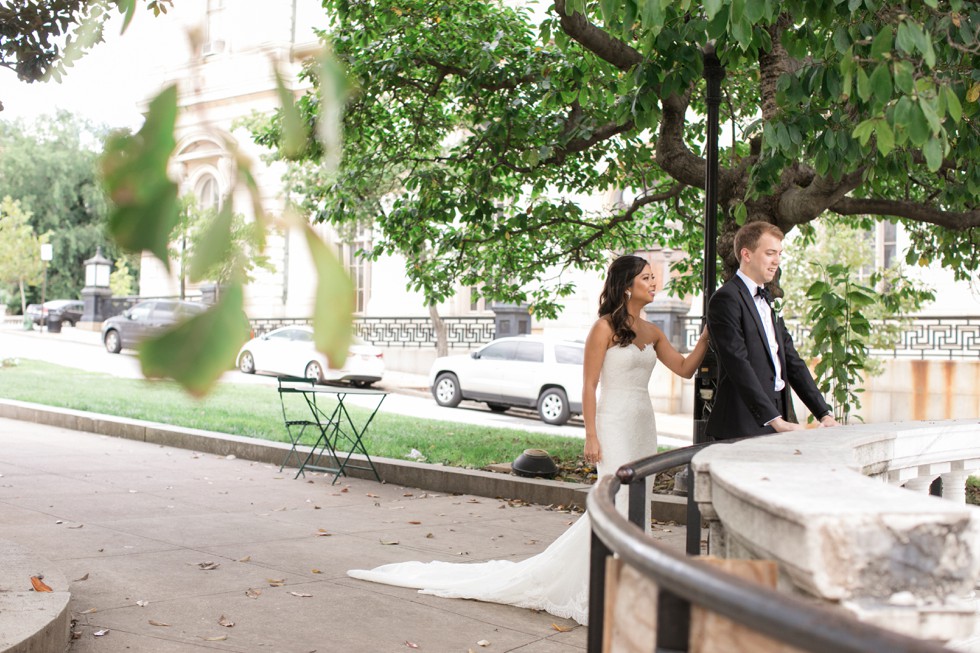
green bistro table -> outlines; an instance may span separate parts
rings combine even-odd
[[[317,385],[314,379],[291,377],[280,377],[278,390],[283,410],[283,416],[287,433],[291,441],[291,447],[280,468],[280,472],[294,456],[298,461],[303,454],[297,448],[308,429],[318,436],[311,449],[299,465],[295,478],[309,470],[334,474],[333,483],[349,469],[371,470],[377,480],[382,481],[364,444],[364,436],[389,392],[377,389],[327,385]],[[354,395],[377,397],[377,401],[367,420],[360,427],[352,420],[345,403],[346,397]],[[301,396],[309,414],[298,416],[286,409],[289,395]],[[328,396],[337,402],[332,406],[326,407],[318,403],[318,397]],[[366,464],[360,464],[350,459],[354,453],[365,456]]]

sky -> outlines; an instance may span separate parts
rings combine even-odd
[[[154,56],[163,49],[153,49],[152,14],[138,12],[126,34],[120,34],[121,19],[116,17],[111,20],[104,33],[105,42],[97,45],[70,69],[60,82],[37,82],[29,84],[17,79],[16,73],[6,68],[0,68],[0,101],[4,106],[0,120],[23,118],[30,120],[43,115],[51,115],[60,108],[112,127],[126,127],[137,129],[143,124],[138,104],[154,91],[148,80],[156,75],[146,75],[149,68],[154,65]]]

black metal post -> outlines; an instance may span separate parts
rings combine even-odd
[[[725,70],[717,56],[713,40],[703,48],[703,64],[706,83],[706,148],[704,227],[703,316],[707,316],[708,304],[716,286],[716,251],[719,162],[718,155],[719,109],[721,101],[721,83],[725,76]],[[717,365],[713,352],[709,351],[698,371],[696,381],[693,443],[698,444],[707,441],[704,431],[712,400],[717,376]]]
[[[613,554],[593,529],[591,533],[590,548],[589,625],[587,639],[587,653],[602,653],[605,626],[604,621],[606,570],[607,559]]]

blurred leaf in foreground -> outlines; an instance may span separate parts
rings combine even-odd
[[[331,367],[337,369],[341,368],[346,360],[352,336],[352,325],[355,302],[355,294],[353,284],[345,269],[332,250],[322,241],[309,224],[303,224],[304,231],[317,274],[317,287],[313,319],[315,347],[326,355]]]
[[[232,368],[236,354],[249,335],[249,326],[243,310],[243,291],[240,284],[236,283],[225,289],[218,303],[207,310],[181,323],[161,336],[144,342],[140,347],[140,358],[143,374],[148,377],[171,377],[194,395],[201,396],[207,393],[222,374]]]
[[[169,235],[179,219],[178,187],[168,176],[167,171],[169,159],[176,145],[174,131],[177,109],[177,87],[169,86],[151,102],[145,123],[137,134],[116,134],[109,139],[101,162],[105,185],[113,204],[109,217],[109,232],[118,244],[129,251],[149,250],[169,269],[168,245]]]
[[[232,246],[232,229],[233,215],[231,198],[226,198],[213,220],[208,224],[200,240],[194,248],[190,268],[190,277],[192,282],[202,281],[208,271],[231,256]]]

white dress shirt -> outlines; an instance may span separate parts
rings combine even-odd
[[[775,333],[772,308],[764,298],[756,294],[759,285],[738,270],[736,274],[747,288],[755,304],[764,328],[771,358],[773,362],[775,373],[775,383],[774,391],[779,392],[785,388],[785,382],[782,377],[781,365],[778,353],[779,346]]]

